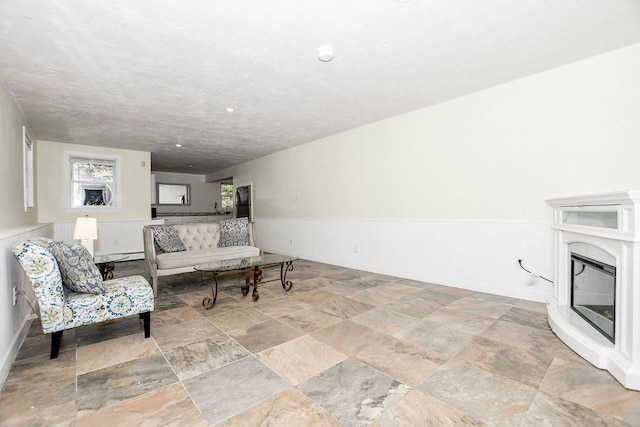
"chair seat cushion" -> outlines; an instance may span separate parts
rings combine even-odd
[[[63,311],[63,327],[58,330],[66,329],[140,313],[154,311],[154,297],[153,290],[145,278],[141,276],[129,276],[102,282],[106,291],[102,294],[77,293],[71,291],[67,292],[65,304]]]

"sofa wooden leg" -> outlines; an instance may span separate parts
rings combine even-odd
[[[54,359],[58,357],[61,339],[63,334],[63,331],[56,331],[51,334],[51,348],[50,359]]]
[[[154,293],[154,298],[157,298],[158,294],[158,280],[157,276],[151,276],[151,285],[153,289]]]
[[[140,316],[143,321],[145,338],[149,338],[150,336],[150,312],[146,312],[144,313],[140,313]]]

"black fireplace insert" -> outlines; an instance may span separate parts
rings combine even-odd
[[[616,267],[572,252],[571,257],[571,307],[577,313],[610,341],[615,344],[615,297]]]

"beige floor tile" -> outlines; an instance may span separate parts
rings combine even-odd
[[[311,307],[310,305],[298,300],[294,298],[281,298],[276,300],[268,301],[259,300],[259,303],[255,305],[255,309],[269,316],[276,318],[304,310]]]
[[[324,291],[320,289],[311,290],[300,292],[294,295],[294,298],[305,303],[313,306],[316,305],[328,302],[336,298],[337,298],[336,294]]]
[[[534,400],[529,409],[524,416],[521,425],[524,427],[536,427],[545,425],[552,426],[572,426],[579,427],[588,426],[627,427],[630,425],[622,421],[597,412],[561,398],[538,392]]]
[[[543,353],[551,355],[558,349],[565,346],[550,329],[545,330],[537,328],[530,327],[509,321],[498,320],[494,324],[481,334],[482,337],[526,350],[538,353]]]
[[[342,321],[342,319],[338,317],[315,308],[314,307],[288,315],[282,316],[278,320],[290,326],[300,330],[306,333],[310,333],[316,330],[336,324]]]
[[[425,319],[420,321],[398,333],[394,334],[394,337],[417,345],[429,351],[434,352],[446,358],[454,356],[472,340],[474,335],[444,326],[442,324],[431,322]]]
[[[374,308],[374,306],[368,303],[360,302],[350,298],[342,296],[325,303],[316,306],[317,309],[344,319],[346,319]]]
[[[414,317],[382,308],[376,308],[352,317],[350,320],[386,334],[392,335],[401,331],[417,323],[420,320]]]
[[[277,320],[271,320],[242,328],[235,329],[229,332],[230,336],[252,353],[256,353],[278,345],[303,335],[303,332],[293,328]]]
[[[540,390],[552,396],[556,396],[606,415],[623,420],[632,425],[640,425],[640,392],[626,389],[619,384],[607,371],[597,369],[569,349],[563,349],[558,351],[543,381],[540,386]]]
[[[497,425],[512,426],[517,425],[522,417],[529,407],[536,393],[536,388],[528,386],[523,384],[469,365],[460,361],[450,360],[435,373],[424,381],[418,388],[422,392],[447,404],[466,414],[473,419],[478,420],[489,425]]]
[[[77,375],[80,375],[132,360],[158,353],[160,351],[156,342],[152,337],[146,338],[140,334],[135,334],[80,347],[77,350]]]
[[[381,333],[374,331],[370,328],[347,320],[325,328],[315,331],[311,336],[341,352],[349,356],[353,356],[363,349],[369,347],[383,337]]]
[[[472,314],[482,318],[490,318],[497,319],[509,310],[511,306],[503,303],[476,298],[460,298],[448,305],[448,309],[454,309]]]
[[[424,318],[430,322],[437,323],[450,328],[460,331],[475,335],[481,334],[497,321],[492,318],[479,318],[475,315],[467,312],[449,308],[450,307],[443,307]]]
[[[198,319],[202,318],[202,314],[193,308],[191,307],[180,307],[172,309],[152,312],[151,317],[152,332],[156,328],[174,324],[186,321]]]
[[[156,327],[152,329],[152,335],[160,348],[164,351],[215,336],[223,332],[206,318],[199,316],[199,318],[170,325],[166,325],[161,327]]]
[[[92,413],[78,419],[78,427],[110,427],[119,426],[124,427],[146,425],[172,425],[176,426],[185,425],[196,427],[207,427],[207,423],[195,406],[181,384],[175,384],[153,391],[137,397]]]
[[[256,357],[293,385],[296,385],[312,376],[317,374],[347,358],[345,354],[339,352],[310,336],[304,336],[263,351],[257,354]]]
[[[342,425],[326,411],[298,390],[291,388],[273,397],[252,407],[237,415],[216,425],[220,427],[251,426],[268,426],[291,427],[315,426],[338,427]]]
[[[234,306],[228,309],[224,308],[218,310],[217,306],[208,312],[204,313],[205,317],[214,323],[215,326],[226,332],[236,329],[246,327],[272,319],[271,317],[251,307],[240,307]]]
[[[427,395],[418,390],[412,390],[401,400],[388,409],[370,425],[373,427],[392,427],[439,426],[479,426],[484,424],[471,418],[463,412],[442,402],[435,398]]]
[[[538,387],[551,364],[552,357],[547,354],[529,351],[480,337],[476,337],[473,341],[459,352],[455,358],[471,365],[514,380],[533,387]]]

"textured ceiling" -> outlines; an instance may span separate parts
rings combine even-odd
[[[0,5],[0,75],[17,100],[38,139],[151,151],[153,171],[207,173],[313,140],[628,45],[640,42],[640,1],[634,0],[347,0],[132,1],[128,0],[1,0]],[[334,46],[335,58],[326,64],[317,60],[317,48],[326,44]]]

